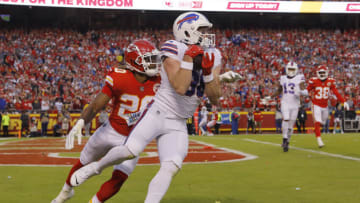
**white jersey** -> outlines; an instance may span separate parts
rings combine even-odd
[[[154,98],[155,102],[157,102],[160,106],[173,113],[175,117],[188,118],[192,116],[200,102],[200,98],[204,96],[205,84],[203,80],[202,70],[193,70],[192,76],[192,80],[189,88],[185,95],[181,95],[176,92],[171,85],[166,74],[163,65],[160,72],[161,76],[161,85]],[[186,44],[173,40],[168,40],[162,45],[161,50],[163,56],[170,57],[181,62],[188,47]],[[221,54],[219,50],[215,48],[210,48],[204,51],[210,53],[214,53],[215,58],[213,68],[214,68],[221,64]]]
[[[283,92],[282,93],[281,104],[285,106],[291,106],[297,108],[300,106],[300,83],[305,82],[305,78],[303,74],[299,74],[292,78],[289,78],[285,75],[281,76],[280,79],[280,83],[282,87]]]

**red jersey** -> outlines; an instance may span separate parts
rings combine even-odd
[[[263,120],[263,116],[261,112],[262,111],[255,111],[254,114],[254,121],[255,121],[259,122]]]
[[[218,119],[218,112],[216,111],[212,113],[211,120],[213,120],[217,121]]]
[[[327,79],[323,81],[315,77],[314,77],[309,80],[309,84],[307,88],[313,104],[319,106],[325,108],[328,106],[329,94],[331,90],[336,96],[338,98],[336,99],[341,101],[341,103],[344,103],[345,101],[338,91],[335,84],[335,80],[332,78],[327,78]]]
[[[128,136],[132,126],[136,121],[140,114],[139,110],[144,107],[152,100],[155,93],[160,85],[160,77],[155,77],[151,78],[144,83],[138,82],[131,71],[123,69],[115,68],[114,71],[110,72],[106,77],[105,85],[102,90],[103,93],[109,96],[112,100],[113,105],[111,114],[109,118],[110,124],[116,131],[125,136]]]

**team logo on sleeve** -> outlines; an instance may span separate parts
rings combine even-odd
[[[328,82],[327,85],[328,86],[330,87],[331,86],[331,82]]]
[[[199,15],[192,13],[188,15],[187,15],[182,19],[177,22],[178,28],[178,30],[180,30],[183,24],[186,22],[190,24],[194,21],[197,21],[199,19]]]

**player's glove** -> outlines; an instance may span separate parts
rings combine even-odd
[[[220,75],[219,78],[221,82],[231,83],[235,82],[239,80],[243,80],[243,77],[239,74],[235,72],[231,71],[227,71],[229,72],[226,72]]]
[[[74,141],[76,135],[78,138],[78,143],[81,144],[81,139],[82,135],[81,132],[85,122],[83,119],[79,119],[69,133],[66,138],[66,142],[65,147],[67,149],[72,149],[74,146]]]
[[[344,102],[343,105],[345,110],[348,111],[350,108],[349,104],[346,102]]]
[[[195,58],[196,56],[201,55],[205,52],[204,51],[200,46],[196,45],[190,45],[186,51],[185,50],[185,55],[187,55],[191,57],[191,58]]]
[[[211,82],[214,78],[212,74],[212,69],[214,65],[214,60],[215,58],[214,53],[211,53],[211,57],[210,58],[209,53],[205,53],[203,56],[201,65],[202,67],[204,79],[205,84],[206,83]]]

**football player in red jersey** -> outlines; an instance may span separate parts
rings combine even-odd
[[[345,101],[336,88],[335,79],[328,77],[328,67],[324,66],[325,65],[320,65],[316,71],[317,77],[314,77],[309,80],[309,84],[307,88],[312,101],[312,109],[315,129],[315,133],[317,140],[318,144],[320,148],[324,146],[324,144],[321,138],[321,134],[320,129],[321,125],[324,124],[329,114],[328,111],[328,105],[329,95],[330,91],[335,94],[338,100],[343,104],[345,109],[349,109],[349,105]]]
[[[82,113],[80,118],[71,131],[68,136],[74,136],[80,134],[82,129],[85,124],[90,122],[109,102],[112,99],[113,106],[109,121],[104,123],[90,138],[81,153],[80,158],[73,166],[60,193],[51,203],[62,203],[69,199],[74,195],[74,191],[70,182],[70,178],[75,171],[91,162],[99,160],[102,157],[113,147],[124,144],[130,131],[140,115],[140,109],[148,104],[152,99],[160,84],[160,78],[158,74],[161,63],[160,53],[153,44],[145,40],[137,40],[128,46],[125,54],[126,68],[114,68],[106,77],[105,84],[102,91]],[[104,183],[96,195],[94,195],[90,202],[95,203],[104,202],[117,193],[122,185],[126,180],[133,170],[138,160],[139,159],[132,159],[115,166],[111,179]]]

